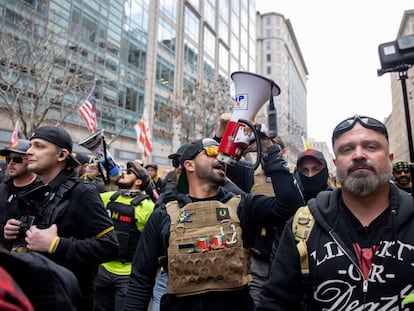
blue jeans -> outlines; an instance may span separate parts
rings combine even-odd
[[[153,290],[153,292],[152,311],[159,311],[160,309],[160,304],[161,298],[166,292],[167,285],[168,279],[168,274],[166,270],[165,270],[161,267],[155,281],[155,284]]]

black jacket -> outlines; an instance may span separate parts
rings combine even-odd
[[[151,296],[157,270],[159,266],[158,259],[167,255],[170,225],[170,219],[164,207],[154,210],[147,223],[142,235],[132,263],[132,270],[127,294],[124,304],[124,311],[133,310],[146,310]],[[243,233],[244,247],[248,248],[252,242],[252,238],[249,233],[253,232],[253,228],[260,225],[268,226],[281,225],[294,214],[296,210],[303,202],[297,188],[292,183],[288,183],[286,179],[292,177],[289,172],[280,174],[279,170],[286,171],[285,167],[279,164],[279,158],[276,152],[267,157],[266,161],[269,175],[279,174],[279,178],[274,178],[274,187],[278,187],[280,183],[292,185],[285,195],[281,195],[276,198],[249,194],[241,195],[242,199],[238,207],[238,215]],[[172,297],[168,299],[174,306],[168,305],[166,310],[185,310],[191,304],[191,310],[247,310],[248,291],[244,290],[231,293],[211,293],[189,296],[185,298]],[[225,202],[234,195],[221,187],[218,195],[214,198],[208,198]],[[185,205],[191,197],[185,196],[178,201],[181,206]],[[281,176],[285,176],[285,180]]]
[[[12,218],[20,220],[21,213],[18,202],[18,195],[23,192],[27,191],[38,186],[42,184],[39,178],[37,178],[31,183],[23,187],[17,187],[13,186],[13,178],[7,178],[2,182],[0,182],[0,243],[4,248],[11,249],[13,242],[9,240],[4,239],[4,227],[8,220]],[[24,242],[24,238],[23,234],[20,238]]]
[[[64,196],[54,210],[50,221],[45,217],[48,213],[43,213],[47,205],[41,204],[41,209],[35,204],[30,206],[30,211],[35,213],[36,217],[35,224],[42,224],[51,221],[45,227],[56,224],[58,229],[58,235],[60,239],[54,254],[44,254],[57,263],[63,265],[74,273],[78,280],[81,290],[83,296],[91,296],[92,290],[93,279],[95,275],[95,270],[99,264],[116,259],[119,247],[118,241],[114,230],[111,230],[113,223],[109,216],[95,187],[80,179],[72,169],[68,171],[63,171],[48,184],[50,188],[50,194],[47,198],[55,197],[48,203],[52,205],[57,196],[56,194],[62,186],[67,185],[67,180],[74,180],[75,184]]]
[[[354,249],[355,245],[349,233],[352,229],[349,225],[348,218],[341,207],[341,187],[331,191],[323,191],[314,199],[310,200],[308,204],[315,219],[315,224],[307,241],[310,275],[305,281],[310,281],[311,286],[304,285],[300,267],[299,256],[291,227],[292,219],[286,225],[282,235],[277,255],[273,262],[269,279],[263,287],[261,301],[257,307],[257,311],[270,310],[301,310],[300,306],[301,298],[305,290],[309,290],[307,297],[308,310],[400,310],[402,298],[414,290],[414,209],[413,198],[391,184],[390,197],[390,207],[377,219],[382,219],[382,226],[377,226],[371,235],[375,235],[375,230],[382,231],[377,242],[372,245],[373,261],[370,267],[369,277],[365,279],[362,274]]]

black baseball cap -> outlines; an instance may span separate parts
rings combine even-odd
[[[189,144],[187,143],[182,144],[177,150],[176,153],[173,153],[168,156],[169,159],[176,159],[180,157],[186,148]]]
[[[69,153],[68,156],[68,160],[77,165],[81,163],[75,159],[72,154],[73,141],[69,133],[63,128],[55,126],[42,126],[37,129],[34,134],[30,137],[30,141],[36,138],[45,140],[50,142],[61,148],[67,149]]]
[[[312,158],[316,160],[320,163],[325,165],[326,166],[327,164],[324,156],[323,153],[317,150],[313,149],[307,149],[298,156],[297,161],[297,167],[299,167],[300,166],[302,161],[306,158]]]
[[[204,147],[213,145],[218,146],[218,142],[213,139],[209,138],[204,138],[195,141],[189,144],[184,148],[183,152],[180,157],[180,164],[182,168],[181,171],[177,186],[178,190],[183,193],[188,193],[189,188],[188,181],[186,174],[186,171],[184,167],[184,162],[187,160],[191,160],[195,158],[204,148]]]
[[[130,161],[128,162],[127,163],[127,169],[129,169],[135,174],[137,178],[142,180],[142,182],[141,189],[144,190],[148,185],[150,181],[150,176],[147,170],[140,165],[140,164],[135,161]]]
[[[0,151],[0,155],[3,156],[7,156],[11,153],[9,152],[13,152],[21,154],[26,154],[27,151],[30,147],[30,142],[27,140],[20,139],[17,141],[17,145],[16,145],[12,147],[8,147],[1,150]]]
[[[152,164],[149,164],[145,165],[145,167],[146,169],[150,167],[154,169],[154,170],[158,170],[158,165],[156,164],[150,163]]]

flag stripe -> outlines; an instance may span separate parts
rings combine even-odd
[[[141,119],[134,127],[135,130],[137,135],[137,144],[140,149],[143,153],[144,157],[145,157],[149,156],[152,152],[153,150],[149,135],[149,128],[145,114],[144,114]]]
[[[82,116],[88,128],[92,133],[96,132],[97,128],[96,103],[95,105],[94,93],[93,90],[92,91],[84,103],[78,110],[78,111]]]
[[[11,139],[9,145],[10,148],[13,148],[17,146],[18,144],[18,135],[19,125],[19,121],[16,121],[13,131]]]

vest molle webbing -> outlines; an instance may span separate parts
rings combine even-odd
[[[248,251],[243,248],[242,233],[239,219],[237,215],[237,207],[240,201],[240,196],[235,196],[225,203],[218,201],[206,201],[190,203],[180,208],[176,200],[167,204],[167,211],[171,220],[170,235],[168,251],[168,271],[169,277],[167,289],[167,293],[179,295],[191,295],[210,291],[238,289],[248,284],[250,280],[249,259]],[[207,247],[202,253],[196,250],[196,241],[201,238],[208,242],[210,238],[215,236],[225,237],[225,245],[218,249]]]

